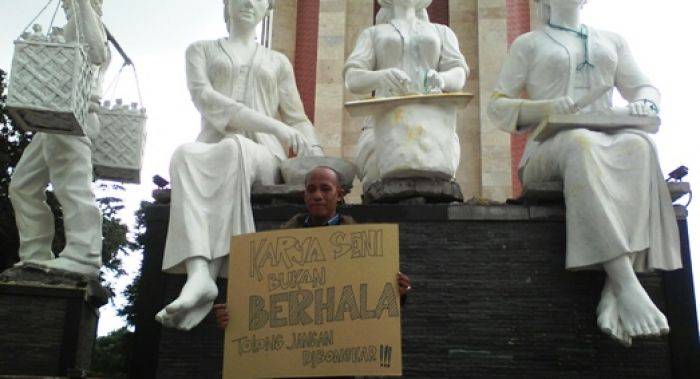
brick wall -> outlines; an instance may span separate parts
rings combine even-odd
[[[319,21],[320,0],[298,0],[297,7],[297,28],[295,56],[294,65],[295,75],[298,88],[304,107],[306,113],[312,122],[314,121],[315,107],[318,35]]]
[[[484,207],[463,205],[451,206],[352,205],[341,209],[359,222],[400,223],[401,270],[411,276],[413,289],[402,312],[404,378],[513,377],[697,377],[700,367],[697,327],[690,269],[644,276],[643,283],[656,303],[668,315],[672,333],[669,337],[636,340],[632,348],[623,348],[601,333],[597,328],[595,309],[604,277],[602,272],[569,272],[564,269],[565,225],[562,206],[541,207],[507,206]],[[137,358],[151,366],[131,377],[186,378],[220,378],[223,333],[217,329],[211,314],[200,326],[187,333],[161,329],[152,319],[156,311],[177,296],[185,276],[164,275],[159,271],[167,226],[168,206],[157,206],[147,210],[147,245],[144,257],[142,288],[147,289],[157,282],[158,291],[143,291],[139,303],[142,321],[136,326]],[[275,228],[302,208],[287,206],[261,206],[254,209],[257,231]],[[690,268],[686,221],[679,222],[684,260]]]
[[[529,0],[507,0],[507,16],[508,22],[507,26],[508,42],[509,45],[520,35],[529,31],[531,23]],[[511,158],[513,195],[516,197],[520,195],[522,188],[518,174],[518,166],[524,150],[527,139],[527,135],[513,135],[511,138]]]

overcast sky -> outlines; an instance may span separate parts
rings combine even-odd
[[[129,185],[126,196],[129,208],[124,217],[130,218],[141,200],[148,200],[153,187],[150,178],[157,173],[168,178],[168,163],[173,150],[182,143],[194,140],[199,130],[199,116],[192,105],[185,85],[184,52],[189,44],[197,40],[216,38],[225,35],[221,0],[104,0],[104,22],[136,64],[148,117],[148,138],[141,186]],[[685,0],[590,0],[584,11],[584,23],[594,27],[616,31],[627,39],[639,64],[661,91],[663,99],[661,104],[663,124],[660,132],[654,137],[659,148],[662,169],[666,173],[683,163],[691,168],[689,178],[696,188],[700,188],[700,175],[693,175],[694,170],[700,170],[700,126],[695,114],[699,106],[695,98],[700,85],[697,75],[698,58],[696,37],[700,2]],[[0,0],[0,67],[9,70],[13,51],[12,42],[48,0]],[[127,103],[137,100],[133,77],[128,71],[121,76],[115,97],[123,97]],[[102,335],[123,325],[110,305],[103,308],[98,332]],[[695,222],[697,205],[690,205],[691,235],[700,236],[700,222]],[[105,88],[113,80],[122,62],[114,51],[111,72],[106,78]],[[132,274],[138,270],[139,256],[127,260],[127,270]],[[39,21],[47,28],[57,0]],[[59,13],[57,25],[64,24],[63,15]],[[696,253],[700,246],[692,241]]]

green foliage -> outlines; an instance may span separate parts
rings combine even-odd
[[[125,318],[129,326],[136,326],[137,309],[135,305],[138,295],[142,277],[140,270],[130,283],[122,293],[125,298],[125,303],[123,307],[117,311],[118,316]],[[146,230],[145,225],[145,208],[153,203],[142,201],[139,209],[136,213],[136,226],[134,231],[135,237],[132,247],[132,251],[139,251],[143,254],[145,242],[145,234]]]
[[[129,351],[131,347],[133,333],[125,327],[114,331],[106,336],[97,338],[92,357],[91,376],[113,378],[127,378]]]
[[[14,218],[14,213],[9,198],[9,186],[12,173],[17,164],[24,149],[31,140],[31,134],[22,132],[13,126],[5,107],[6,97],[6,72],[0,69],[0,271],[10,266],[18,260],[17,251],[19,240]]]

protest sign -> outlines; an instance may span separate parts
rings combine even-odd
[[[228,309],[230,320],[225,336],[224,379],[257,378],[278,378],[367,375],[396,376],[401,375],[402,364],[401,359],[400,302],[396,278],[398,271],[398,225],[355,225],[281,230],[236,236],[232,238],[228,282]]]

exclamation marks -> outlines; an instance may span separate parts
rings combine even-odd
[[[392,347],[387,345],[380,345],[380,367],[391,367],[392,353]]]

